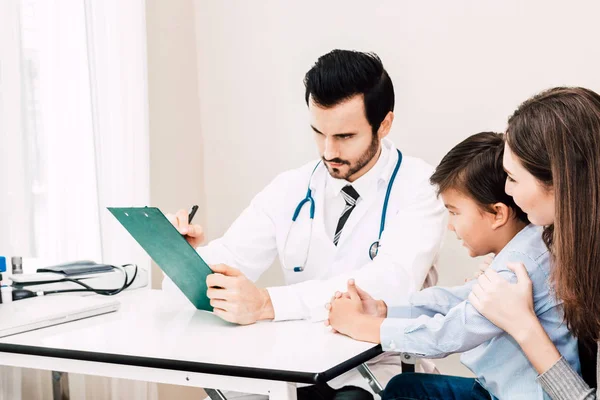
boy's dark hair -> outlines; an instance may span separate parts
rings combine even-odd
[[[454,189],[472,198],[484,211],[493,212],[491,205],[499,202],[504,204],[513,210],[517,219],[529,223],[527,216],[515,203],[512,197],[505,193],[505,186],[507,175],[503,168],[504,135],[500,133],[488,132],[480,132],[469,137],[450,150],[443,158],[430,179],[431,184],[438,186],[438,195],[449,189]]]
[[[373,134],[377,133],[381,123],[390,111],[393,111],[395,101],[393,84],[380,59],[375,53],[366,53],[355,51],[337,49],[320,57],[310,70],[306,74],[304,79],[305,89],[305,99],[308,106],[310,96],[316,104],[326,108],[334,106],[356,95],[363,95],[366,117],[372,129]]]

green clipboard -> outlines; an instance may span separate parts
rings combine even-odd
[[[131,208],[120,208],[108,207],[108,209],[164,272],[185,295],[197,309],[212,311],[209,299],[206,295],[207,291],[206,278],[212,271],[207,264],[164,215],[158,208],[151,207]]]

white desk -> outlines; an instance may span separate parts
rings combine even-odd
[[[380,354],[380,346],[357,341],[329,332],[323,324],[303,321],[257,323],[249,326],[239,326],[228,323],[209,313],[196,310],[189,304],[174,303],[162,291],[144,290],[118,295],[122,305],[118,312],[20,334],[0,339],[0,364],[9,366],[42,369],[162,383],[267,394],[273,399],[296,399],[296,383],[309,383],[326,382]]]

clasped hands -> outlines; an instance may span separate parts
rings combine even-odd
[[[350,279],[347,284],[347,292],[336,292],[330,301],[325,306],[329,313],[328,319],[324,322],[326,326],[330,326],[333,332],[338,332],[357,340],[375,343],[380,343],[380,327],[387,315],[387,306],[383,300],[376,300],[365,291],[358,287],[353,279]]]

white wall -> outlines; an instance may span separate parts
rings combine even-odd
[[[421,157],[434,165],[455,144],[469,135],[484,130],[503,131],[507,118],[521,101],[542,89],[558,85],[582,85],[600,92],[600,23],[600,3],[593,1],[399,1],[393,0],[376,2],[358,1],[237,1],[197,0],[195,4],[200,104],[200,129],[203,133],[206,205],[206,227],[209,238],[220,236],[252,197],[280,171],[297,166],[317,155],[308,124],[302,80],[305,73],[319,56],[335,48],[375,51],[382,59],[394,82],[397,98],[396,117],[391,137],[405,153]],[[459,284],[474,271],[477,261],[469,258],[452,235],[448,235],[441,262],[441,284]],[[276,281],[276,274],[263,279],[263,284]],[[451,368],[449,372],[461,373],[465,370]]]

